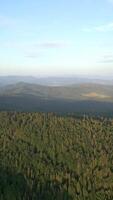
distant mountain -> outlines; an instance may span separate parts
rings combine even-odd
[[[108,85],[113,85],[113,79],[111,76],[110,78],[104,77],[97,77],[81,76],[77,76],[61,77],[42,77],[42,78],[30,76],[0,76],[0,86],[3,86],[11,84],[15,84],[19,82],[23,82],[27,83],[43,85],[52,86],[64,86],[76,84],[89,83],[94,83]]]
[[[0,88],[0,110],[4,110],[27,111],[53,112],[62,113],[75,113],[79,115],[82,114],[103,114],[112,115],[113,113],[113,86],[111,85],[104,85],[100,84],[88,83],[75,84],[67,86],[46,86],[22,82],[14,84],[5,86]]]
[[[91,84],[86,83],[82,84],[78,84],[66,86],[56,86],[50,87],[52,86],[46,86],[21,82],[19,83],[2,87],[0,90],[0,95],[3,96],[21,96],[26,95],[30,96],[31,95],[42,98],[47,99],[56,99],[75,100],[90,100],[105,101],[109,102],[108,101],[112,102],[113,100],[113,86],[112,86],[97,84],[89,83]]]
[[[11,84],[15,84],[19,82],[32,83],[36,83],[37,79],[37,78],[30,76],[0,76],[0,86],[10,85]]]

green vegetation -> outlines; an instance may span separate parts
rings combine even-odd
[[[1,112],[0,115],[0,200],[113,200],[113,120],[102,118],[96,119],[85,117],[80,119],[72,117],[65,117],[57,116],[51,113],[48,114],[34,113]]]

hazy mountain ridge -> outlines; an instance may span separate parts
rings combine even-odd
[[[95,77],[83,76],[78,76],[56,77],[41,77],[25,76],[0,76],[0,86],[3,86],[11,84],[15,84],[19,82],[22,82],[36,84],[42,85],[55,86],[63,86],[76,84],[87,83],[95,83],[107,85],[113,85],[113,78],[111,77],[99,77],[93,76]]]
[[[16,84],[5,86],[0,89],[0,110],[5,111],[26,111],[38,112],[54,112],[62,114],[69,113],[74,113],[77,115],[89,114],[90,115],[112,115],[113,111],[113,86],[109,85],[105,85],[89,83],[71,85],[67,86],[44,86],[35,84],[25,83],[21,82]]]
[[[113,100],[113,86],[104,85],[98,84],[88,83],[82,84],[78,84],[67,86],[56,86],[50,87],[52,86],[44,86],[35,84],[21,83],[23,82],[13,85],[9,85],[1,88],[0,91],[0,95],[3,96],[14,96],[21,95],[19,96],[26,95],[32,95],[38,97],[52,99],[56,99],[75,100],[91,100],[108,101],[112,102]]]

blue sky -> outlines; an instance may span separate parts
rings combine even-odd
[[[21,0],[17,1],[13,0],[0,0],[0,75],[33,75],[37,76],[66,75],[82,74],[109,75],[113,74],[113,0],[47,0]]]

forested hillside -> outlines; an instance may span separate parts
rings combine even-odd
[[[95,119],[86,117],[82,118],[66,117],[57,116],[51,113],[47,114],[33,113],[1,112],[0,115],[0,200],[113,200],[113,120],[103,118]]]

